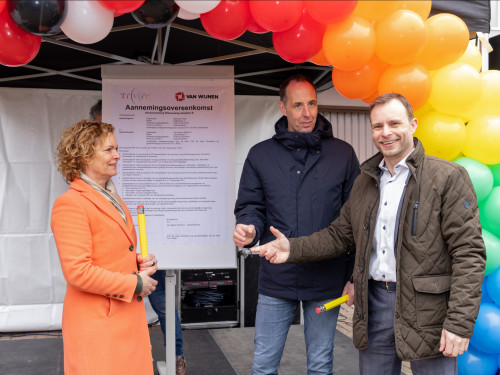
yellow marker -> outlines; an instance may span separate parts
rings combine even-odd
[[[146,231],[146,227],[144,211],[144,206],[140,204],[137,208],[138,224],[139,228],[140,248],[142,258],[144,258],[148,255],[147,238]]]
[[[349,297],[349,295],[347,294],[343,296],[329,302],[323,305],[316,308],[317,315],[318,314],[330,310],[338,306],[343,303],[347,302]]]

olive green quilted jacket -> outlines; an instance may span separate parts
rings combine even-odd
[[[439,345],[442,327],[460,336],[470,338],[479,309],[486,254],[480,226],[477,200],[473,186],[466,170],[458,164],[426,155],[420,141],[414,137],[415,149],[407,159],[411,174],[401,207],[396,243],[397,273],[396,307],[394,317],[395,342],[398,356],[403,360],[412,360],[440,356]],[[290,239],[291,250],[288,262],[293,263],[317,261],[337,256],[356,248],[355,265],[353,273],[355,288],[355,310],[353,318],[353,344],[359,349],[367,348],[368,290],[369,267],[379,200],[379,164],[383,156],[379,153],[361,165],[362,172],[355,181],[349,199],[342,208],[340,217],[324,229],[309,236]]]

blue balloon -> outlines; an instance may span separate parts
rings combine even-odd
[[[484,353],[470,345],[468,349],[464,354],[457,356],[458,375],[493,375],[497,374],[498,366],[498,360],[497,355]]]
[[[478,349],[486,353],[500,353],[500,306],[492,303],[482,303],[480,306],[479,312],[470,342],[474,346]],[[488,287],[489,285],[489,279],[488,281]]]
[[[488,277],[484,277],[482,287],[482,292],[481,303],[494,303],[490,296],[489,295],[487,285],[487,281]]]
[[[500,306],[500,269],[499,267],[496,271],[489,275],[486,282],[487,286],[488,295],[493,301],[495,303]],[[500,331],[499,334],[500,336]]]

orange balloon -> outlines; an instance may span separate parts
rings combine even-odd
[[[322,66],[330,66],[330,64],[326,58],[324,54],[323,49],[320,49],[320,50],[316,55],[309,59],[309,61],[317,65]]]
[[[430,75],[427,69],[422,64],[416,63],[410,63],[410,64],[398,66],[392,66],[386,69],[382,75],[379,84],[378,90],[379,94],[389,93],[391,92],[398,93],[406,97],[411,104],[414,110],[418,109],[425,104],[430,94],[432,86]]]
[[[376,92],[370,96],[366,98],[362,99],[362,101],[368,104],[370,104],[379,96],[378,92]]]
[[[446,13],[441,13],[430,17],[426,22],[429,32],[429,40],[422,53],[416,60],[423,64],[430,70],[435,70],[452,63],[458,60],[463,55],[467,48],[469,39],[469,32],[465,23],[458,17],[454,15]]]
[[[360,69],[353,71],[344,71],[334,68],[332,72],[332,79],[334,86],[340,94],[349,99],[362,99],[370,96],[377,92],[378,88],[378,84],[381,76],[387,66],[387,64],[382,61],[375,55],[365,66]]]
[[[344,21],[327,26],[323,40],[323,51],[330,64],[336,68],[347,71],[359,69],[363,67],[374,55],[376,42],[375,37],[375,33],[372,24],[364,19],[356,16],[352,16]]]
[[[390,64],[397,65],[401,65],[409,63],[415,60],[423,51],[428,39],[428,34],[427,25],[417,13],[407,10],[397,10],[376,24],[375,28],[376,42],[376,54],[384,61]]]
[[[400,1],[388,0],[390,1],[385,0],[383,1],[373,0],[367,1],[363,0],[357,2],[357,6],[354,10],[353,15],[356,15],[370,21],[377,21],[382,19],[386,17],[397,9],[400,4]]]
[[[425,21],[429,16],[432,6],[432,0],[417,0],[419,1],[411,0],[405,0],[403,1],[399,1],[398,9],[402,9],[409,10],[416,12]]]

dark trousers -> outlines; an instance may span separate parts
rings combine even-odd
[[[368,301],[369,302],[368,335],[369,344],[367,349],[359,351],[359,367],[361,375],[401,375],[401,361],[397,356],[395,347],[394,330],[394,314],[396,294],[381,288],[370,281]],[[413,375],[457,375],[457,362],[456,358],[446,357],[442,356],[438,357],[418,360],[410,362]]]

